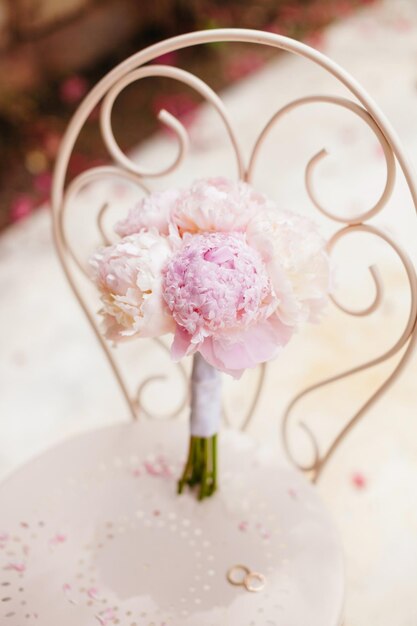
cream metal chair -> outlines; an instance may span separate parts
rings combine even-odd
[[[322,54],[301,43],[273,34],[247,30],[230,29],[191,33],[164,41],[132,56],[106,75],[89,93],[70,122],[56,164],[52,194],[54,234],[62,266],[108,360],[130,411],[132,422],[84,434],[57,447],[13,475],[0,489],[0,499],[8,528],[19,522],[15,535],[24,552],[8,557],[7,601],[1,608],[7,625],[20,626],[27,615],[44,626],[88,624],[191,626],[306,626],[341,626],[345,589],[343,556],[338,534],[316,492],[302,472],[315,483],[349,431],[394,381],[410,358],[416,340],[417,280],[413,264],[395,240],[367,222],[384,208],[394,186],[396,161],[401,169],[417,207],[417,185],[396,134],[371,98],[346,72]],[[340,228],[329,237],[329,250],[351,233],[362,232],[382,240],[393,250],[404,267],[411,294],[410,310],[400,338],[385,354],[302,390],[289,404],[282,420],[282,441],[292,466],[271,458],[243,434],[229,428],[221,435],[222,487],[217,496],[199,505],[190,495],[175,495],[175,481],[185,456],[187,440],[186,421],[140,419],[153,416],[144,396],[162,375],[150,371],[156,348],[149,348],[140,385],[130,371],[135,357],[129,356],[127,370],[98,331],[96,304],[87,292],[84,266],[69,234],[66,214],[73,210],[79,196],[98,180],[117,179],[146,193],[149,182],[175,172],[187,154],[188,133],[180,122],[164,110],[158,117],[176,136],[179,151],[171,163],[159,169],[146,168],[127,157],[116,143],[111,124],[112,107],[122,90],[132,83],[153,76],[173,79],[192,88],[219,113],[234,152],[239,179],[251,181],[264,140],[283,115],[300,106],[315,103],[331,104],[349,110],[365,122],[377,138],[385,156],[387,175],[383,194],[370,210],[345,218],[321,207],[312,184],[315,167],[327,154],[322,150],[308,162],[305,179],[308,195],[318,211]],[[347,88],[354,99],[325,96],[299,98],[283,107],[267,121],[246,164],[233,122],[220,98],[199,78],[178,68],[151,63],[159,56],[179,49],[215,42],[245,42],[278,48],[300,56],[324,69]],[[319,446],[310,424],[298,421],[310,451],[310,462],[298,461],[299,448],[289,443],[294,431],[292,415],[300,400],[319,389],[388,360],[401,353],[393,371],[324,448]],[[101,103],[101,134],[114,165],[92,168],[68,182],[68,164],[77,139],[90,113]],[[176,393],[176,407],[168,406],[167,418],[185,413],[188,399],[187,366],[179,365],[176,378],[164,396]],[[332,297],[333,303],[347,315],[368,316],[379,307],[383,287],[376,266],[369,267],[376,291],[372,304],[361,310],[350,310]],[[243,431],[249,425],[265,380],[265,366],[259,370],[244,415],[238,416]],[[105,242],[110,239],[105,227],[107,202],[96,209],[99,233]],[[26,500],[15,499],[24,488]],[[249,572],[249,585],[240,584]]]

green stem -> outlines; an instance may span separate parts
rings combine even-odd
[[[199,485],[198,499],[201,500],[212,495],[217,489],[217,435],[208,438],[196,437],[191,437],[187,459],[183,473],[178,483],[178,493],[182,493],[186,485],[192,488]]]
[[[195,437],[194,457],[192,463],[192,471],[189,483],[190,486],[194,486],[200,482],[203,464],[203,461],[201,453],[201,446],[199,438]]]
[[[193,463],[196,441],[195,437],[191,437],[190,439],[188,455],[187,461],[181,478],[178,482],[178,493],[181,494],[184,488],[185,484],[188,484],[189,477],[193,467]]]
[[[198,499],[201,500],[208,494],[206,494],[207,470],[208,470],[207,465],[208,461],[207,454],[207,439],[201,439],[201,449],[203,461],[202,467],[200,487]]]
[[[217,489],[217,439],[217,434],[212,437],[212,456],[213,478],[213,482],[212,493],[214,493]]]

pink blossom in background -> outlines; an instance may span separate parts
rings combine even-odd
[[[350,0],[339,0],[333,4],[332,9],[332,13],[333,13],[332,17],[342,18],[347,17],[353,12],[353,7]]]
[[[51,172],[42,172],[34,177],[33,182],[34,180],[34,189],[39,192],[45,195],[49,195],[51,190],[52,182],[52,176]]]
[[[264,63],[263,57],[255,52],[246,52],[246,53],[238,55],[229,59],[226,64],[224,72],[227,79],[234,81],[241,79],[249,75],[262,67]]]
[[[35,207],[34,201],[29,195],[25,194],[21,194],[15,198],[11,205],[10,210],[10,218],[12,222],[16,222],[30,215],[34,211]]]
[[[84,96],[87,92],[88,88],[88,83],[84,77],[78,75],[74,75],[65,79],[61,84],[59,90],[59,94],[62,101],[66,104],[75,104],[79,102]]]
[[[178,52],[176,51],[173,51],[166,53],[157,57],[153,60],[153,63],[172,66],[176,66],[178,62]]]
[[[186,128],[191,127],[195,120],[197,111],[197,104],[196,100],[186,93],[180,93],[176,94],[167,94],[156,97],[152,104],[152,109],[156,115],[162,110],[166,110],[179,120]],[[163,129],[171,135],[172,131],[162,124]]]
[[[45,134],[43,138],[42,143],[44,149],[47,155],[51,159],[55,159],[61,142],[61,136],[58,132],[50,131]]]
[[[324,32],[322,31],[315,31],[310,34],[305,40],[307,44],[321,51],[325,49],[326,43],[326,36]]]
[[[298,2],[295,3],[284,5],[280,7],[279,14],[279,18],[285,21],[292,22],[299,22],[305,19],[306,10],[304,6]]]
[[[263,29],[266,32],[268,32],[281,35],[288,35],[288,29],[286,25],[280,23],[276,23],[274,22],[265,26]]]
[[[325,24],[330,19],[332,11],[331,6],[315,1],[310,4],[309,6],[304,9],[304,17],[308,24],[312,26],[321,26]],[[333,4],[333,0],[329,5]]]

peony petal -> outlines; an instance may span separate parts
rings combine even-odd
[[[274,315],[269,318],[260,322],[249,328],[233,335],[233,337],[213,338],[206,339],[200,348],[200,352],[209,363],[218,369],[239,378],[245,368],[253,368],[258,364],[268,361],[275,357],[282,347],[286,345],[294,332],[294,328],[283,323]]]
[[[175,332],[174,339],[171,348],[171,356],[174,362],[178,362],[182,358],[187,355],[191,353],[190,350],[194,352],[197,348],[197,346],[194,347],[191,341],[192,336],[183,328],[177,324]]]
[[[245,232],[247,224],[260,208],[267,209],[270,205],[266,197],[241,180],[237,182],[221,177],[196,180],[191,187],[185,191],[172,214],[172,218],[181,233],[226,232]]]
[[[199,347],[199,352],[207,362],[215,368],[230,375],[236,379],[240,378],[244,370],[241,367],[233,369],[226,366],[224,362],[214,350],[214,345],[215,341],[212,337],[208,337]]]
[[[325,304],[330,285],[330,270],[329,257],[325,250],[325,241],[313,221],[295,213],[276,209],[261,211],[255,215],[248,225],[246,233],[248,243],[258,250],[267,266],[276,295],[282,301],[277,310],[283,322],[300,323],[315,319],[320,306]],[[311,307],[312,299],[315,301]]]
[[[142,316],[148,320],[141,330],[141,337],[157,337],[171,332],[175,332],[176,325],[161,295],[155,292],[152,296],[146,299],[142,306]]]

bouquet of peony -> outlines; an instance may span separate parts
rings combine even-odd
[[[180,494],[186,485],[199,487],[199,499],[209,496],[217,489],[216,446],[221,414],[220,371],[239,379],[245,369],[273,359],[288,342],[293,334],[304,322],[317,321],[326,302],[329,289],[329,262],[324,240],[313,223],[307,218],[279,209],[273,202],[244,182],[233,182],[223,177],[196,181],[190,188],[153,193],[139,202],[114,228],[120,239],[117,243],[99,249],[91,258],[92,275],[101,293],[104,335],[110,340],[118,341],[141,337],[159,337],[168,333],[173,333],[171,353],[175,362],[187,355],[194,355],[191,385],[190,439],[189,454],[178,488]]]

